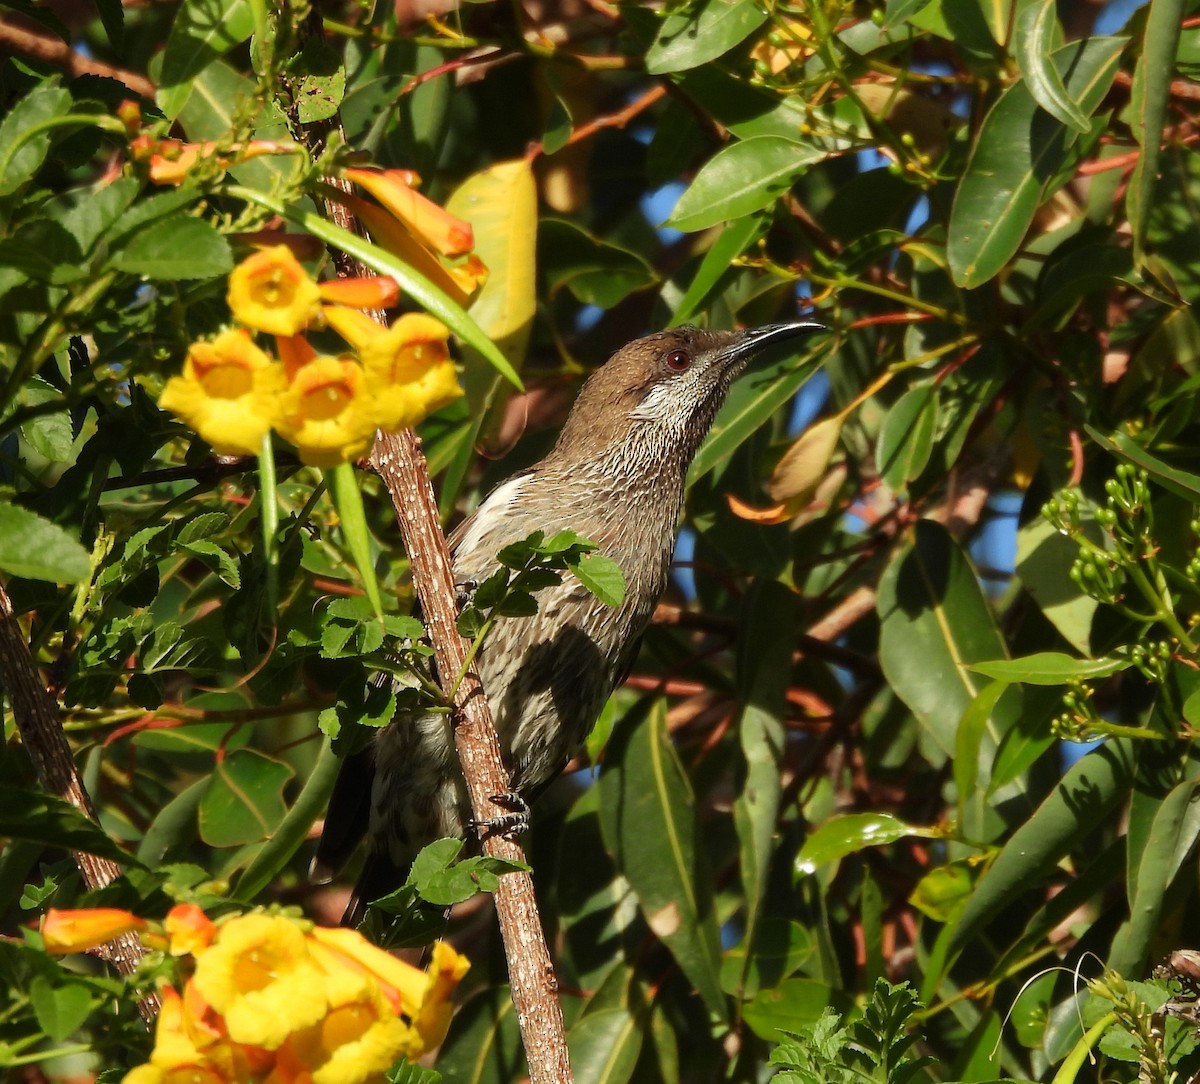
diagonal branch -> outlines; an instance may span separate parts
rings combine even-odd
[[[70,803],[92,820],[96,820],[96,813],[73,758],[70,747],[60,725],[55,703],[41,681],[28,643],[22,632],[6,590],[0,584],[0,680],[12,704],[15,722],[40,784],[45,791]],[[146,951],[136,933],[129,933],[101,946],[95,953],[125,975],[133,974]],[[72,852],[72,856],[88,889],[102,888],[120,876],[121,868],[110,860],[83,852]],[[159,1002],[156,994],[146,993],[139,1002],[139,1012],[148,1023],[157,1015]]]
[[[378,434],[370,463],[382,478],[392,499],[440,676],[463,674],[452,706],[455,744],[469,792],[475,821],[484,822],[511,811],[493,799],[510,791],[510,782],[487,699],[474,666],[464,670],[469,649],[458,632],[452,565],[420,440],[411,430],[398,434]],[[561,1007],[557,998],[558,983],[540,919],[531,875],[525,871],[502,875],[495,893],[495,904],[508,966],[512,998],[521,1031],[532,1084],[570,1084],[571,1076]],[[483,842],[484,853],[521,863],[526,859],[519,843],[491,833]],[[345,206],[324,200],[324,213],[335,223],[362,235],[364,231]],[[364,277],[372,272],[343,253],[333,251],[339,277]],[[322,131],[297,125],[314,156],[320,150]],[[309,35],[319,34],[319,12],[315,4],[305,29]],[[348,182],[327,177],[327,183],[346,191]],[[386,325],[384,313],[374,312],[375,320]],[[340,123],[336,117],[328,122],[327,132]]]

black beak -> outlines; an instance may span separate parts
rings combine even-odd
[[[719,349],[716,360],[723,370],[736,374],[755,356],[768,347],[808,332],[825,330],[825,325],[810,321],[799,322],[770,324],[733,333],[729,342]]]

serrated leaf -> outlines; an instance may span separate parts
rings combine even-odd
[[[217,277],[226,274],[232,269],[233,261],[228,241],[209,223],[200,219],[177,217],[157,222],[139,231],[112,258],[111,267],[153,280],[174,281]]]
[[[68,802],[37,791],[0,784],[0,836],[12,840],[24,840],[52,848],[60,848],[92,854],[123,863],[137,863],[93,821]]]
[[[87,551],[77,540],[60,527],[25,509],[8,503],[0,503],[0,569],[13,575],[59,583],[81,583],[91,574],[91,560]]]
[[[609,606],[618,607],[624,600],[626,592],[626,580],[621,568],[616,562],[600,553],[593,552],[582,555],[577,562],[570,563],[569,567],[583,585],[602,602]]]
[[[57,85],[57,80],[51,79],[41,83],[9,108],[0,126],[0,196],[10,195],[31,180],[44,161],[50,149],[53,133],[50,129],[32,134],[38,127],[70,110],[73,98],[68,91]]]

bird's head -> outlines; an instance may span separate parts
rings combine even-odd
[[[571,464],[611,459],[617,462],[648,454],[686,468],[708,432],[730,386],[754,357],[770,346],[823,326],[810,321],[767,325],[740,331],[713,331],[684,326],[649,335],[625,345],[588,379],[578,397],[556,444],[553,457]]]

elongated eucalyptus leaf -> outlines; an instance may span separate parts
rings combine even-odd
[[[638,1059],[644,1037],[643,1022],[626,1008],[612,1008],[587,1013],[571,1029],[568,1035],[568,1045],[574,1084],[623,1084],[630,1079]]]
[[[795,641],[795,594],[777,581],[755,582],[744,601],[738,645],[738,691],[743,707],[738,729],[745,766],[744,784],[732,810],[738,837],[742,889],[745,897],[744,938],[747,945],[753,943],[766,884],[782,789],[780,764],[785,736],[784,724],[792,667],[792,648]]]
[[[916,524],[912,544],[901,551],[885,571],[879,586],[877,607],[880,618],[880,663],[892,687],[910,708],[935,747],[947,758],[955,756],[957,727],[962,716],[989,680],[971,673],[972,663],[1002,657],[1007,651],[967,557],[942,526],[927,519]],[[1010,720],[993,717],[987,729],[989,748],[995,748]]]
[[[1178,872],[1180,851],[1185,855],[1193,846],[1200,826],[1195,815],[1198,779],[1188,779],[1173,788],[1157,808],[1143,846],[1137,855],[1130,854],[1130,860],[1136,859],[1136,873],[1132,879],[1135,889],[1129,902],[1130,917],[1113,941],[1113,949],[1107,965],[1124,974],[1138,973],[1150,951],[1153,939],[1160,927],[1166,894]],[[1186,827],[1190,839],[1181,838]]]
[[[606,751],[605,769],[600,778],[601,816],[605,839],[638,898],[646,923],[670,951],[711,1011],[724,1017],[727,1007],[720,985],[720,941],[711,892],[712,881],[702,848],[698,847],[693,794],[666,728],[665,703],[660,699],[642,702],[616,729]]]
[[[1030,818],[1017,829],[980,881],[954,927],[949,947],[951,953],[961,950],[998,911],[1041,883],[1060,861],[1087,833],[1096,828],[1110,811],[1128,793],[1133,780],[1134,760],[1132,743],[1118,738],[1087,754],[1074,765]]]
[[[1056,0],[1037,0],[1022,10],[1016,24],[1016,53],[1022,76],[1038,105],[1064,124],[1080,133],[1088,132],[1090,126],[1088,118],[1068,92],[1062,76],[1050,58],[1054,49],[1061,47],[1063,34],[1059,25]]]
[[[1138,122],[1131,127],[1142,148],[1126,191],[1126,206],[1134,242],[1135,259],[1142,259],[1147,223],[1159,167],[1161,141],[1171,80],[1175,73],[1175,61],[1185,9],[1184,0],[1151,0],[1144,33],[1141,56],[1135,71],[1131,96]]]
[[[820,364],[820,354],[811,354],[798,362],[793,355],[767,364],[757,364],[735,383],[706,440],[694,460],[688,474],[689,486],[730,457],[742,443],[746,440],[778,410],[784,407]]]
[[[1055,186],[1064,182],[1063,167],[1079,134],[1040,108],[1026,81],[1020,80],[1005,91],[986,116],[955,197],[949,225],[947,250],[953,277],[958,286],[977,287],[997,274],[1019,249],[1039,207]],[[1125,38],[1094,38],[1064,46],[1053,53],[1049,61],[1064,79],[1067,92],[1087,117],[1096,111],[1112,83]]]

